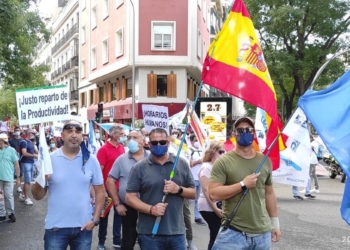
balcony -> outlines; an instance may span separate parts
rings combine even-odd
[[[67,72],[69,72],[69,70],[75,67],[78,67],[79,65],[79,58],[78,56],[74,56],[68,61],[55,71],[51,73],[51,79],[53,79],[57,77],[66,73]]]
[[[73,101],[78,101],[78,97],[79,95],[78,90],[73,90],[71,91],[70,92],[70,99],[71,103]]]
[[[48,56],[46,59],[46,65],[47,65],[52,62],[52,60],[51,56]]]
[[[76,34],[78,34],[79,30],[79,23],[77,22],[67,32],[52,48],[51,54],[53,55],[68,41]]]

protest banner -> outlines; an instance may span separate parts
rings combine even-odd
[[[169,144],[168,152],[170,153],[174,153],[172,154],[177,155],[180,145],[181,141],[177,139],[173,139]],[[187,161],[188,165],[190,163],[191,155],[190,151],[186,144],[183,144],[183,145],[180,152],[180,157]]]
[[[8,126],[6,121],[0,121],[0,131],[3,132],[8,132]]]
[[[312,153],[306,117],[302,110],[299,107],[295,112],[286,126],[282,132],[288,138],[285,144],[287,148],[280,152],[280,167],[276,170],[272,172],[272,177],[274,182],[279,183],[302,187],[306,187],[308,183],[309,177],[309,170],[311,158],[311,153]]]
[[[161,128],[166,130],[169,134],[168,107],[163,106],[151,105],[142,105],[143,116],[145,129],[149,132],[153,129],[157,128]]]
[[[193,131],[197,138],[200,145],[200,149],[204,152],[209,145],[209,139],[207,135],[207,133],[204,128],[203,125],[199,119],[199,118],[196,113],[197,112],[192,112],[192,115],[191,112],[191,107],[188,114],[188,119],[190,123],[190,125]]]
[[[67,85],[60,85],[58,86],[50,86],[31,89],[20,89],[16,90],[16,97],[18,117],[19,125],[28,125],[41,123],[53,121],[58,121],[68,119],[70,116],[70,106],[69,89]]]

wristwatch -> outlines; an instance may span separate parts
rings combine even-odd
[[[180,186],[177,194],[181,195],[183,192],[183,188]]]
[[[242,191],[246,191],[247,189],[247,188],[243,181],[240,182],[240,183]]]
[[[90,220],[96,225],[94,226],[98,226],[100,222],[99,220],[96,220],[93,218]]]

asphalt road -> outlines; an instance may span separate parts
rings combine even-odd
[[[315,195],[317,196],[315,200],[306,200],[300,201],[292,199],[292,191],[290,186],[275,184],[275,189],[278,199],[279,215],[282,234],[281,242],[273,244],[272,250],[331,250],[350,249],[350,228],[340,216],[340,207],[344,186],[337,177],[334,181],[328,177],[319,177],[320,187],[321,193]],[[26,250],[43,249],[44,220],[46,212],[46,199],[39,201],[34,201],[34,206],[26,206],[19,200],[16,194],[15,203],[17,222],[13,223],[6,222],[0,223],[0,250],[6,250],[19,249]],[[206,226],[197,225],[193,221],[194,241],[199,250],[206,250],[207,245],[209,238],[209,232]],[[106,249],[113,250],[111,233],[107,235]],[[93,239],[93,245],[92,249],[96,249],[97,243],[97,231],[95,228]]]

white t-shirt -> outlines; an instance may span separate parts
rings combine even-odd
[[[191,155],[191,161],[196,161],[200,159],[202,159],[202,152],[192,147],[191,146],[191,150],[190,149]],[[198,175],[200,169],[202,165],[203,164],[198,164],[192,167],[191,168],[191,172],[193,176],[194,180],[199,180]],[[191,151],[192,149],[194,151]]]
[[[202,189],[201,188],[200,195],[198,201],[198,210],[201,211],[208,211],[213,212],[213,210],[209,204],[204,194]],[[207,177],[209,180],[213,166],[214,165],[210,162],[204,162],[201,167],[198,176],[199,178],[203,177]]]
[[[318,162],[316,153],[314,152],[315,148],[313,150],[311,147],[311,157],[310,164],[317,164]],[[311,146],[314,146],[312,144],[311,142]]]

